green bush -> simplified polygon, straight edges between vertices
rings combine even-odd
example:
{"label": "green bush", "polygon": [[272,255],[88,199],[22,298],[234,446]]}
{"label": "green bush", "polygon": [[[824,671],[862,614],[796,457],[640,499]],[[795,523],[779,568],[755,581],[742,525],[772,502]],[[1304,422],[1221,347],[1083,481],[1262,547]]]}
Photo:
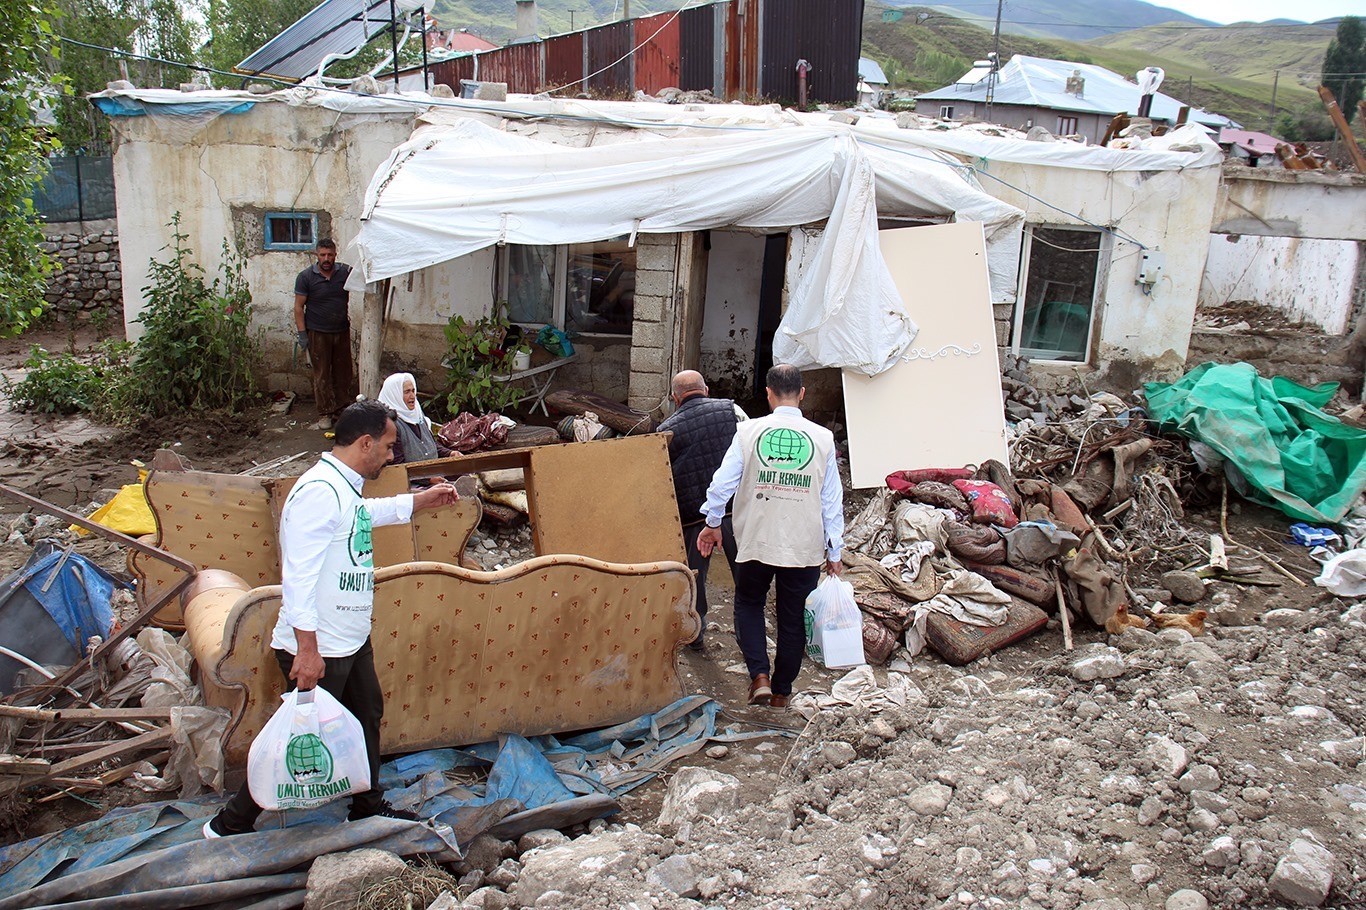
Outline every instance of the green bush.
{"label": "green bush", "polygon": [[118,384],[118,374],[127,368],[127,352],[129,345],[125,342],[105,342],[92,356],[82,359],[71,353],[52,353],[35,344],[23,365],[28,371],[24,379],[8,387],[7,391],[14,405],[22,410],[51,414],[102,413],[108,409],[110,389]]}
{"label": "green bush", "polygon": [[256,398],[256,371],[259,361],[259,344],[251,329],[252,301],[243,273],[244,262],[224,240],[222,250],[224,274],[208,282],[203,268],[194,260],[177,213],[172,219],[173,237],[169,260],[151,262],[151,284],[143,289],[148,303],[136,320],[144,325],[144,333],[136,344],[127,381],[119,384],[116,407],[154,417],[174,412],[214,410],[239,410]]}

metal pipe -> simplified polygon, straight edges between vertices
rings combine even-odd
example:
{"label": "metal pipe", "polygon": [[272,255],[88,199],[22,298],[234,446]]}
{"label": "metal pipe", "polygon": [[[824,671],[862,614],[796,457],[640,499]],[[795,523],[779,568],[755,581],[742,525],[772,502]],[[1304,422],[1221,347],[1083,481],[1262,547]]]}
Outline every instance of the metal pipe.
{"label": "metal pipe", "polygon": [[398,22],[397,9],[395,0],[390,0],[390,23],[393,76],[395,92],[399,91],[399,73],[397,21]]}

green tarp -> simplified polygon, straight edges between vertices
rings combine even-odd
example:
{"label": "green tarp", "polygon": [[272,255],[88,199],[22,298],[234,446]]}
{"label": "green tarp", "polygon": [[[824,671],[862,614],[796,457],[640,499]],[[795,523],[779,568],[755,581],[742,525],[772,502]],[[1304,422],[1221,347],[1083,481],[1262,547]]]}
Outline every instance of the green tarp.
{"label": "green tarp", "polygon": [[1324,383],[1310,389],[1283,378],[1264,379],[1249,363],[1222,365],[1206,362],[1173,384],[1150,383],[1145,386],[1150,416],[1161,425],[1206,443],[1230,461],[1247,479],[1254,497],[1294,518],[1319,523],[1335,523],[1341,520],[1366,487],[1366,432],[1348,426],[1320,410],[1337,391],[1337,383]]}

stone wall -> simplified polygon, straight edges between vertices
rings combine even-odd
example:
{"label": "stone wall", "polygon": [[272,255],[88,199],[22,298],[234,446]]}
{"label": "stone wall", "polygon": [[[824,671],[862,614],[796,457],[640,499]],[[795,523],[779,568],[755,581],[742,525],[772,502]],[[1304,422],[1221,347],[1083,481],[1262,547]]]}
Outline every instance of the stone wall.
{"label": "stone wall", "polygon": [[675,294],[677,287],[676,269],[679,234],[640,234],[637,240],[637,263],[632,342],[630,355],[629,402],[632,407],[647,411],[657,408],[668,391],[670,379],[671,348],[674,342],[674,317],[677,305]]}
{"label": "stone wall", "polygon": [[42,248],[55,259],[57,269],[50,278],[46,298],[50,306],[59,314],[82,313],[88,315],[97,310],[111,310],[118,314],[122,308],[122,282],[116,221],[52,223],[44,225],[45,241]]}

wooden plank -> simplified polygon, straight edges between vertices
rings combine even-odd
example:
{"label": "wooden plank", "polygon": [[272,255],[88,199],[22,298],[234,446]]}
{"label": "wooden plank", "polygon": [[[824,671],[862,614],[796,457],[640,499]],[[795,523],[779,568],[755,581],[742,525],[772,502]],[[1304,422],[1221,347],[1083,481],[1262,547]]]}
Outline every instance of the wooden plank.
{"label": "wooden plank", "polygon": [[863,489],[882,486],[887,475],[898,470],[979,464],[991,458],[1008,464],[1001,386],[983,232],[978,222],[948,224],[879,231],[881,250],[908,312],[919,328],[908,355],[912,357],[875,376],[844,370],[843,381],[853,487]]}
{"label": "wooden plank", "polygon": [[37,758],[31,758],[9,754],[2,754],[0,758],[0,774],[19,774],[23,775],[44,774],[50,770],[51,763],[45,759]]}
{"label": "wooden plank", "polygon": [[648,563],[668,560],[687,562],[665,438],[657,433],[639,436],[535,448],[530,453],[531,468],[527,473],[530,516],[538,554],[578,554],[616,563]]}
{"label": "wooden plank", "polygon": [[157,747],[169,741],[173,733],[168,727],[156,730],[96,749],[83,755],[71,758],[50,766],[42,776],[0,782],[0,794],[12,792],[22,787],[45,782],[49,778],[63,777],[73,771],[139,751]]}
{"label": "wooden plank", "polygon": [[1358,172],[1366,175],[1366,155],[1362,151],[1354,135],[1331,90],[1321,84],[1318,88],[1318,93],[1324,105],[1351,157]]}
{"label": "wooden plank", "polygon": [[46,709],[31,707],[0,704],[0,716],[16,717],[41,722],[133,721],[140,720],[155,720],[168,721],[172,711],[168,708],[86,708]]}

